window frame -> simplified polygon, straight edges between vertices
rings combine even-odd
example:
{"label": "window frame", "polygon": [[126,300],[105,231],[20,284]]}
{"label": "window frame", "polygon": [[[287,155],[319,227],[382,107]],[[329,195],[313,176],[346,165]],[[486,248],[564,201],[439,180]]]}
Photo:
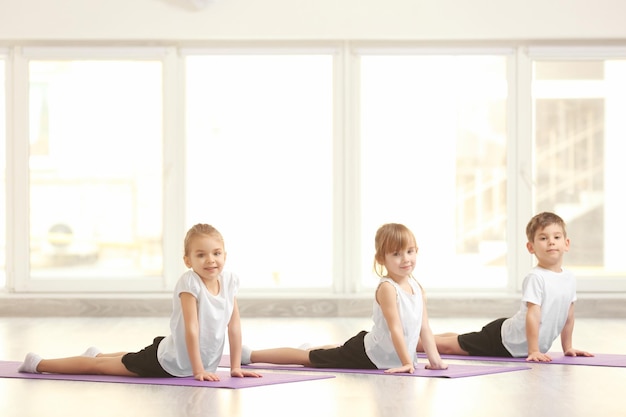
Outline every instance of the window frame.
{"label": "window frame", "polygon": [[[528,162],[522,166],[519,172],[525,189],[520,191],[520,197],[529,199],[519,201],[532,201],[532,164],[534,140],[534,121],[532,91],[532,71],[533,63],[539,61],[592,61],[618,59],[626,59],[626,46],[604,46],[542,45],[525,48],[519,48],[518,57],[518,66],[521,76],[518,77],[519,89],[524,91],[526,98],[520,105],[517,123],[528,128],[520,138],[528,138],[522,145],[521,151],[524,159]],[[592,293],[615,293],[626,292],[626,274],[611,277],[587,274],[583,275],[577,274],[577,290],[579,294]],[[516,290],[521,291],[524,275],[520,273],[517,277]],[[580,239],[583,237],[576,237],[573,239]],[[530,255],[525,257],[532,259]]]}
{"label": "window frame", "polygon": [[[4,128],[0,134],[3,138],[2,143],[3,147],[0,153],[4,159],[1,165],[5,168],[1,175],[5,182],[3,185],[5,192],[3,193],[4,201],[7,202],[8,191],[7,160],[7,155],[9,132],[9,118],[8,116],[10,107],[9,104],[9,70],[9,49],[4,47],[0,47],[0,64],[2,68],[2,76],[0,79],[2,83],[3,99],[2,105],[0,109],[4,109],[4,113],[0,116],[3,120]],[[0,254],[0,258],[4,258],[4,264],[0,270],[0,289],[6,285],[7,279],[7,269],[6,265],[9,249],[6,243],[8,232],[8,223],[6,217],[7,204],[6,203],[2,211],[4,214],[0,219],[2,226],[0,229],[5,231],[1,238],[3,243],[0,247],[4,249],[4,253]]]}
{"label": "window frame", "polygon": [[[209,53],[259,54],[266,53],[333,53],[333,242],[334,252],[332,289],[323,293],[311,293],[301,289],[286,289],[279,292],[281,296],[291,297],[344,296],[371,296],[371,290],[361,285],[360,253],[350,242],[360,239],[360,160],[348,156],[360,154],[359,131],[359,57],[363,54],[506,54],[509,91],[507,110],[507,195],[508,219],[506,232],[508,251],[507,258],[508,284],[504,292],[508,295],[520,293],[524,277],[535,261],[526,249],[525,225],[532,215],[532,169],[533,143],[532,66],[534,60],[616,59],[626,57],[626,46],[609,47],[601,45],[530,45],[449,47],[406,42],[223,42],[201,47],[171,46],[156,47],[148,46],[37,46],[0,48],[0,57],[4,58],[6,94],[6,287],[9,292],[86,292],[107,293],[170,292],[181,272],[181,238],[186,230],[183,206],[179,203],[185,199],[184,148],[185,113],[184,106],[184,58],[186,54]],[[102,280],[83,285],[77,280],[50,280],[35,282],[30,278],[29,262],[28,163],[28,98],[28,63],[29,59],[146,59],[163,61],[163,275],[148,283],[144,280]],[[626,292],[626,275],[614,278],[578,277],[578,293],[608,292],[613,293]],[[241,295],[253,296],[242,284]],[[461,289],[441,290],[453,294]],[[486,292],[476,288],[475,293]]]}
{"label": "window frame", "polygon": [[[11,72],[8,77],[8,84],[13,86],[8,113],[9,135],[7,150],[7,178],[13,179],[7,186],[7,201],[11,202],[7,207],[7,287],[9,291],[22,292],[47,292],[51,293],[66,292],[131,292],[164,291],[180,271],[169,259],[163,258],[163,270],[161,276],[138,278],[118,278],[108,279],[104,277],[86,280],[75,279],[34,279],[30,274],[29,189],[29,134],[28,130],[29,108],[29,61],[34,60],[141,60],[160,61],[162,66],[163,122],[163,192],[164,218],[178,218],[171,214],[177,210],[173,202],[179,193],[180,173],[180,156],[175,142],[176,134],[181,128],[177,125],[179,109],[176,105],[176,87],[179,82],[176,55],[174,48],[142,47],[15,47],[11,57]],[[179,236],[175,219],[167,222],[163,222],[163,247],[171,247],[172,235]]]}
{"label": "window frame", "polygon": [[[346,185],[345,160],[346,144],[349,140],[345,124],[345,114],[349,112],[346,96],[346,72],[349,65],[345,44],[332,42],[311,42],[294,44],[290,42],[270,42],[255,46],[243,45],[232,45],[227,42],[204,47],[183,47],[178,51],[184,68],[186,58],[213,55],[233,55],[237,56],[254,55],[329,55],[332,60],[333,83],[332,100],[333,104],[332,149],[332,169],[333,173],[332,208],[333,227],[332,234],[333,256],[331,263],[332,277],[330,287],[295,288],[291,287],[279,289],[247,288],[243,284],[240,293],[245,296],[261,294],[271,296],[277,293],[286,296],[299,296],[304,293],[312,297],[351,293],[355,292],[354,287],[358,277],[351,272],[351,262],[345,261],[351,246],[346,243],[345,226],[340,228],[336,225],[345,225],[347,220],[351,218],[348,214],[344,193],[351,188]],[[184,94],[179,99],[185,100]]]}
{"label": "window frame", "polygon": [[[483,47],[472,46],[464,47],[450,46],[440,47],[388,42],[374,45],[366,43],[355,43],[350,50],[350,55],[354,57],[356,72],[359,67],[360,57],[371,55],[404,56],[408,55],[421,56],[454,55],[473,56],[479,55],[502,56],[506,58],[506,77],[509,88],[506,107],[507,126],[506,130],[507,134],[506,144],[507,152],[507,207],[509,208],[506,235],[506,244],[509,249],[506,256],[507,262],[506,270],[508,275],[507,284],[504,289],[500,288],[436,288],[436,294],[446,294],[462,292],[488,293],[492,294],[515,291],[515,280],[511,278],[519,275],[519,262],[515,242],[519,240],[521,231],[514,224],[516,194],[518,177],[511,175],[511,167],[513,150],[518,146],[516,125],[512,122],[516,114],[518,99],[518,89],[516,85],[517,67],[517,49],[509,46]],[[356,93],[351,98],[354,103],[359,103],[358,94],[359,76],[353,76],[353,89]],[[353,148],[347,151],[347,154],[360,154],[359,138],[355,138]],[[360,277],[357,286],[358,293],[371,292],[371,288],[363,285]],[[357,180],[351,186],[359,193],[361,181]],[[360,230],[360,216],[353,226],[356,230]],[[349,122],[358,127],[360,121],[356,118]],[[355,195],[355,206],[360,200],[360,195]],[[354,261],[358,266],[362,263],[355,257]],[[361,276],[365,271],[359,269],[357,275]],[[355,109],[358,113],[358,104],[354,104]],[[362,239],[359,231],[358,238]]]}

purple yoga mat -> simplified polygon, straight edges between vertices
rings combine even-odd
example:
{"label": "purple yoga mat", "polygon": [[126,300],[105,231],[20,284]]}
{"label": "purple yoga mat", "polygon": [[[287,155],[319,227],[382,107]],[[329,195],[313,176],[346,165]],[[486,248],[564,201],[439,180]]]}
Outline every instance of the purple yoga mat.
{"label": "purple yoga mat", "polygon": [[[612,354],[596,354],[592,357],[575,356],[577,357],[566,356],[560,352],[548,352],[552,359],[550,362],[532,362],[526,361],[526,358],[492,357],[453,355],[441,355],[442,358],[452,360],[477,361],[500,362],[517,362],[531,364],[549,364],[572,365],[602,366],[613,367],[626,367],[626,355]],[[425,357],[421,352],[418,356]]]}
{"label": "purple yoga mat", "polygon": [[335,375],[315,375],[296,373],[264,373],[262,377],[258,378],[254,378],[250,377],[242,378],[231,377],[229,371],[217,371],[221,381],[197,381],[191,377],[181,378],[149,378],[116,376],[96,375],[71,375],[49,374],[39,374],[19,373],[17,370],[21,362],[0,361],[0,377],[9,378],[77,381],[90,382],[124,383],[129,384],[169,385],[214,388],[229,388],[234,389],[269,385],[331,378]]}
{"label": "purple yoga mat", "polygon": [[[527,366],[500,366],[457,364],[448,364],[448,369],[444,370],[433,370],[425,369],[425,364],[418,364],[418,366],[412,374],[406,373],[398,373],[390,374],[378,369],[354,369],[332,368],[319,368],[305,367],[298,365],[280,365],[272,364],[256,363],[248,365],[242,365],[242,368],[263,370],[298,371],[309,371],[327,373],[347,373],[370,374],[393,376],[432,377],[445,378],[457,378],[484,375],[507,372],[532,369]],[[230,367],[229,355],[224,355],[220,363],[220,367]]]}

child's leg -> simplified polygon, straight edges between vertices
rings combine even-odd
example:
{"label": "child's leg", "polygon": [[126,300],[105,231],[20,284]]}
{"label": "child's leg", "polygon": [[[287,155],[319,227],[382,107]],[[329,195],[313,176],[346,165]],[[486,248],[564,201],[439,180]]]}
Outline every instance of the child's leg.
{"label": "child's leg", "polygon": [[122,356],[126,354],[128,352],[126,352],[104,353],[100,351],[100,349],[94,346],[93,346],[87,349],[81,356],[92,357],[113,357]]}
{"label": "child's leg", "polygon": [[443,333],[445,334],[436,335],[434,336],[437,349],[440,354],[457,355],[469,355],[469,353],[462,349],[458,341],[458,334],[454,333]]}
{"label": "child's leg", "polygon": [[99,357],[119,357],[123,356],[128,352],[117,352],[115,353],[100,353],[96,356]]}
{"label": "child's leg", "polygon": [[310,346],[308,346],[304,345],[299,347],[299,349],[308,350],[306,351],[317,350],[325,350],[332,349],[342,346],[338,344],[334,344],[332,345]]}
{"label": "child's leg", "polygon": [[116,356],[102,356],[94,357],[86,357],[82,356],[56,359],[42,359],[35,370],[39,372],[65,374],[80,374],[103,375],[128,376],[137,376],[126,368],[122,362],[122,355]]}
{"label": "child's leg", "polygon": [[251,352],[251,363],[290,364],[307,366],[311,366],[309,359],[309,350],[290,348],[277,348],[273,349],[257,350]]}
{"label": "child's leg", "polygon": [[[436,335],[434,335],[435,342],[437,349],[440,354],[459,355],[469,355],[469,353],[463,350],[460,346],[458,342],[458,334],[456,333],[449,332]],[[421,340],[418,343],[416,351],[419,352],[425,352]]]}
{"label": "child's leg", "polygon": [[[442,353],[440,349],[439,348],[439,344],[438,342],[444,337],[449,337],[458,336],[458,334],[450,332],[446,333],[445,333],[434,335],[435,341],[437,345],[437,350],[441,353]],[[416,350],[416,351],[421,353],[425,352],[425,350],[423,346],[421,338],[418,340],[418,344]]]}

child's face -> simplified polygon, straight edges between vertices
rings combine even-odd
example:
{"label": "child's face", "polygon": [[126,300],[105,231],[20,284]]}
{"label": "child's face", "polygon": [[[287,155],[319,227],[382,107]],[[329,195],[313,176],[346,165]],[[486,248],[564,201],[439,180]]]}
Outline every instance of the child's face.
{"label": "child's face", "polygon": [[387,253],[385,256],[385,260],[384,265],[387,270],[389,277],[397,281],[397,280],[410,277],[415,267],[416,262],[417,248],[415,247],[409,247],[397,252]]}
{"label": "child's face", "polygon": [[528,251],[536,256],[539,266],[548,269],[560,272],[562,262],[563,254],[569,250],[569,240],[565,235],[562,228],[556,224],[551,224],[536,232],[533,242],[527,242]]}
{"label": "child's face", "polygon": [[192,268],[203,280],[208,280],[217,279],[224,266],[226,258],[226,253],[221,240],[215,237],[208,235],[201,235],[193,238],[189,246],[189,254],[184,257],[185,264],[188,268]]}

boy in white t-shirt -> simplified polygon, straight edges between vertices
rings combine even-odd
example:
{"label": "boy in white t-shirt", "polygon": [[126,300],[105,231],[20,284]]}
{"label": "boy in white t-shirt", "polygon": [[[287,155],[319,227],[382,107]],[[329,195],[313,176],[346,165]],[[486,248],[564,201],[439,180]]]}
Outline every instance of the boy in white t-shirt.
{"label": "boy in white t-shirt", "polygon": [[[563,255],[569,250],[570,243],[566,233],[565,222],[557,214],[544,212],[533,217],[528,224],[526,230],[528,251],[536,256],[537,264],[526,276],[523,283],[520,309],[513,317],[496,319],[483,327],[481,331],[462,334],[450,333],[434,335],[438,351],[442,354],[477,356],[526,357],[528,361],[547,362],[553,360],[547,353],[555,339],[560,335],[563,352],[567,356],[594,356],[587,352],[572,348],[572,339],[574,324],[574,303],[576,299],[576,288],[575,279],[572,273],[562,268]],[[421,343],[416,349],[421,353]]]}

